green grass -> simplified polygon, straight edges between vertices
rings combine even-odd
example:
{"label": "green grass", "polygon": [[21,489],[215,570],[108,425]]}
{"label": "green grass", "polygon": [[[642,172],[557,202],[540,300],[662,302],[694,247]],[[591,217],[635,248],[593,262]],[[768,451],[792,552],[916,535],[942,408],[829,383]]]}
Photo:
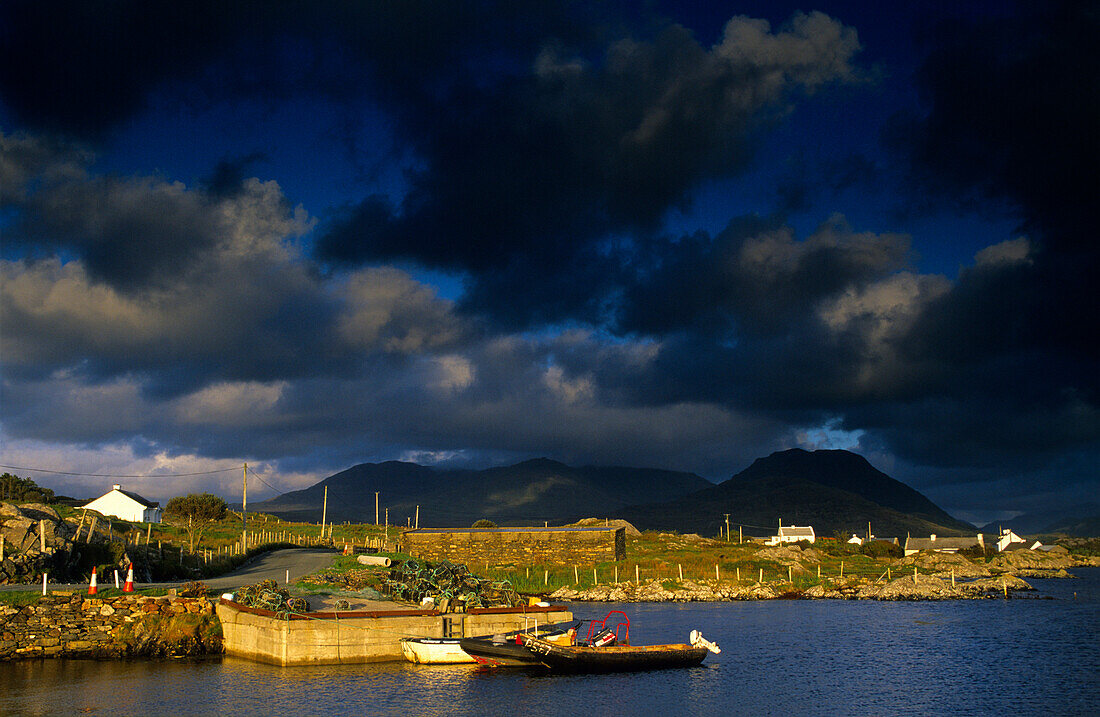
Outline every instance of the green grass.
{"label": "green grass", "polygon": [[0,604],[15,607],[22,607],[36,604],[42,596],[40,592],[26,591],[2,591],[0,594]]}

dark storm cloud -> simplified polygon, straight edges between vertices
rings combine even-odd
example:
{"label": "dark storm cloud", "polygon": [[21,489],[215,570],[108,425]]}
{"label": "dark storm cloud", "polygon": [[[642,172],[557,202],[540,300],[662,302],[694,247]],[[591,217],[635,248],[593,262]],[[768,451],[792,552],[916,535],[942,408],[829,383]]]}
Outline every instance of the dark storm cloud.
{"label": "dark storm cloud", "polygon": [[688,329],[700,333],[743,338],[766,336],[786,331],[806,313],[812,312],[821,300],[888,275],[907,265],[909,242],[905,236],[854,233],[842,218],[834,218],[803,241],[797,241],[791,229],[772,220],[749,217],[735,220],[712,241],[705,234],[682,238],[675,253],[654,272],[630,288],[623,303],[621,328],[628,331],[662,334]]}
{"label": "dark storm cloud", "polygon": [[266,154],[257,152],[238,157],[225,157],[217,163],[212,173],[204,180],[203,184],[206,191],[212,198],[219,199],[233,198],[243,192],[245,180],[250,176],[247,172],[253,165],[266,159]]}
{"label": "dark storm cloud", "polygon": [[390,96],[419,101],[492,51],[513,49],[530,41],[535,30],[568,37],[575,33],[563,7],[556,4],[521,2],[438,3],[427,0],[408,0],[398,3],[366,3],[348,0],[320,3],[294,0],[266,3],[230,3],[202,0],[183,4],[158,0],[108,2],[12,0],[0,9],[0,97],[19,120],[36,129],[70,133],[89,140],[103,137],[124,120],[147,107],[152,92],[164,91],[182,103],[216,101],[244,93],[285,97],[292,92],[319,91],[351,99],[364,91],[362,84],[369,77]]}
{"label": "dark storm cloud", "polygon": [[[1011,201],[1021,216],[1025,238],[980,252],[976,265],[962,273],[953,289],[932,301],[897,346],[912,366],[918,367],[924,399],[869,408],[852,420],[882,430],[900,456],[926,463],[1008,464],[1021,459],[1021,446],[1029,446],[1031,460],[1048,461],[1071,447],[1100,443],[1100,377],[1100,350],[1092,338],[1099,328],[1095,312],[1082,309],[1095,303],[1095,281],[1100,272],[1100,254],[1092,209],[1100,180],[1100,86],[1085,79],[1100,74],[1100,53],[1095,42],[1100,23],[1095,3],[1064,2],[1021,7],[1011,15],[939,25],[924,36],[927,57],[918,76],[928,109],[923,118],[899,118],[890,131],[893,145],[908,152],[921,191],[938,197],[947,192],[959,206],[973,206],[990,198]],[[937,438],[945,433],[953,437],[948,444]]]}
{"label": "dark storm cloud", "polygon": [[731,19],[719,44],[704,49],[687,30],[674,24],[650,40],[619,39],[592,61],[551,43],[542,48],[529,73],[483,87],[473,83],[455,88],[439,106],[431,107],[431,123],[414,124],[410,138],[425,163],[398,207],[371,196],[327,231],[320,243],[320,255],[342,261],[406,258],[433,266],[470,271],[475,279],[465,305],[519,325],[579,315],[590,319],[616,276],[614,264],[630,263],[631,249],[618,244],[624,237],[651,232],[669,208],[689,201],[689,192],[706,179],[738,173],[751,156],[750,136],[784,111],[791,95],[855,77],[851,61],[859,47],[855,32],[818,13],[795,16],[789,25],[773,33],[765,21]]}
{"label": "dark storm cloud", "polygon": [[1090,79],[1100,74],[1100,51],[1095,40],[1100,29],[1100,16],[1094,3],[1071,1],[1036,4],[1019,4],[1015,13],[980,20],[956,20],[936,26],[923,37],[927,57],[917,76],[928,112],[923,118],[899,119],[894,140],[911,152],[916,168],[930,179],[926,189],[938,188],[950,194],[963,192],[962,201],[979,202],[987,196],[1007,198],[1025,209],[1028,228],[1042,232],[1044,240],[1063,249],[1096,247],[1088,228],[1095,223],[1090,209],[1099,179],[1100,139],[1095,131],[1100,122],[1100,91]]}

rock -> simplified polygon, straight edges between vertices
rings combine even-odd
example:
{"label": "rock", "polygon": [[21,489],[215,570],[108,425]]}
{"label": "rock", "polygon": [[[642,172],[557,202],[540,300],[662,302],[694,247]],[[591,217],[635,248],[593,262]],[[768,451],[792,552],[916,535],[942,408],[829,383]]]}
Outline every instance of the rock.
{"label": "rock", "polygon": [[953,570],[956,578],[977,578],[988,577],[993,574],[986,566],[977,564],[958,554],[927,551],[923,551],[895,561],[892,566],[895,571],[901,572],[907,568],[917,567],[925,571],[932,571],[939,577],[949,579]]}
{"label": "rock", "polygon": [[610,527],[617,528],[622,527],[626,529],[626,535],[631,536],[640,536],[641,532],[636,529],[632,524],[627,521],[619,519],[614,519],[608,520],[596,518],[585,518],[565,527],[582,527],[601,526],[606,525]]}
{"label": "rock", "polygon": [[918,574],[896,579],[881,587],[869,586],[860,591],[859,598],[864,599],[889,600],[932,600],[955,599],[963,597],[963,593],[946,582],[936,577]]}
{"label": "rock", "polygon": [[990,560],[990,567],[1002,569],[1008,572],[1015,572],[1022,569],[1055,571],[1075,566],[1075,560],[1069,555],[1030,550],[1012,550],[999,553]]}

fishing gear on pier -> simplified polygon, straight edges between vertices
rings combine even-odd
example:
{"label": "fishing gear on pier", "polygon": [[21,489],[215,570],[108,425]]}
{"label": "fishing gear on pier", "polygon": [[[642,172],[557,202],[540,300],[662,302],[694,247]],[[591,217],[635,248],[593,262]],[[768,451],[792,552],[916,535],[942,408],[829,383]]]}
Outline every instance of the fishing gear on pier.
{"label": "fishing gear on pier", "polygon": [[470,572],[465,565],[443,560],[435,564],[410,559],[392,568],[383,580],[383,591],[396,599],[419,603],[426,598],[432,598],[437,604],[443,601],[463,603],[467,608],[488,607],[512,607],[523,603],[522,599],[508,580],[494,580],[480,578]]}

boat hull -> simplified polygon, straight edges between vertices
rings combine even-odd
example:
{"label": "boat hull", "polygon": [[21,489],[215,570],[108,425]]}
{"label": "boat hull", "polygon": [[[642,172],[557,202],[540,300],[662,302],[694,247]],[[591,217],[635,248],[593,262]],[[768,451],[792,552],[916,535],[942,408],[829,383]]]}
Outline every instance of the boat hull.
{"label": "boat hull", "polygon": [[569,644],[579,622],[571,622],[557,625],[547,625],[528,630],[517,631],[493,637],[487,636],[463,639],[459,641],[461,648],[472,657],[474,661],[481,665],[491,667],[524,667],[541,666],[541,661],[524,646],[516,641],[516,634],[536,635],[544,641],[554,644]]}
{"label": "boat hull", "polygon": [[408,661],[418,664],[471,664],[476,661],[460,647],[460,639],[410,638],[401,639],[402,653]]}
{"label": "boat hull", "polygon": [[685,644],[642,646],[617,645],[601,647],[558,645],[535,638],[524,636],[522,640],[524,647],[551,671],[579,673],[638,671],[698,666],[708,653],[707,647],[695,647]]}

